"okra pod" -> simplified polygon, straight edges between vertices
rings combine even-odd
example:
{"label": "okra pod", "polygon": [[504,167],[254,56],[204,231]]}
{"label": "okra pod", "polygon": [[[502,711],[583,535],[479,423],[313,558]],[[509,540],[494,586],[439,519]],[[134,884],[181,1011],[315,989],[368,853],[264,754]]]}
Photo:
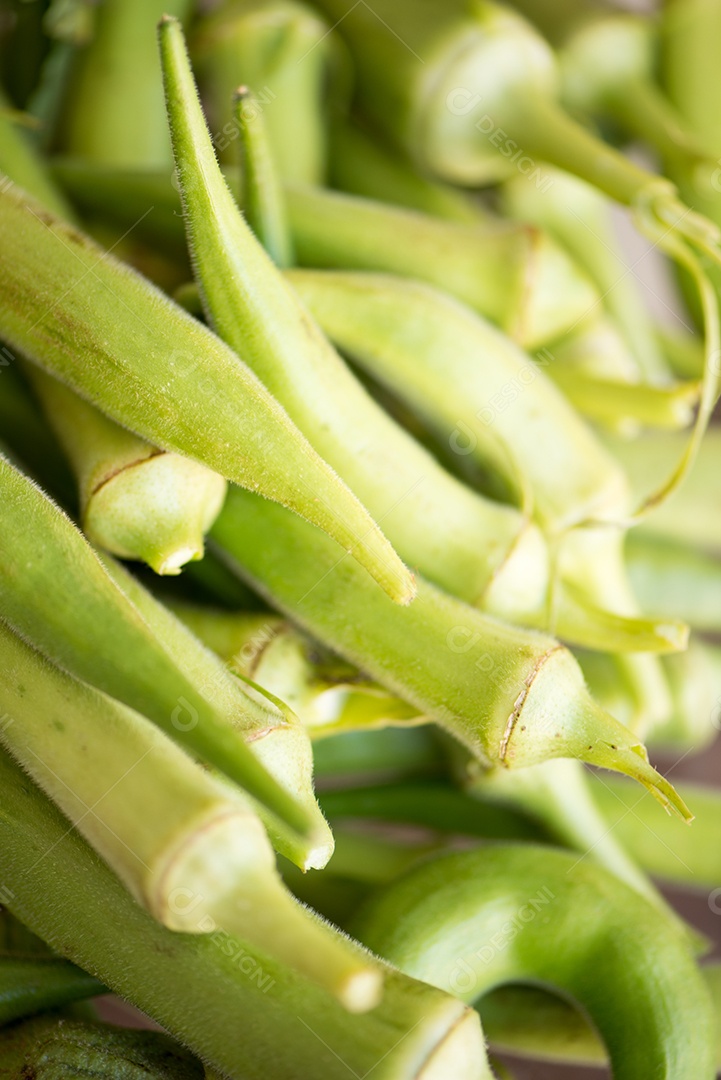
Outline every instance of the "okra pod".
{"label": "okra pod", "polygon": [[[454,734],[483,764],[521,767],[554,757],[573,757],[629,773],[657,792],[667,806],[676,803],[672,787],[649,766],[642,746],[636,737],[597,707],[590,698],[572,655],[550,638],[501,624],[422,582],[416,602],[408,608],[400,608],[373,598],[350,563],[339,561],[336,548],[295,524],[293,518],[233,487],[211,534],[233,566],[260,592],[314,636]],[[286,552],[293,565],[293,577],[287,574]]]}
{"label": "okra pod", "polygon": [[191,39],[193,60],[197,67],[214,135],[214,144],[222,160],[233,159],[233,143],[240,135],[237,118],[229,119],[229,106],[233,92],[241,83],[251,87],[258,97],[257,106],[262,111],[274,157],[284,179],[307,184],[322,184],[326,166],[326,130],[324,92],[334,46],[329,27],[318,13],[306,4],[289,0],[231,0],[198,21]]}
{"label": "okra pod", "polygon": [[161,76],[154,44],[154,27],[165,11],[185,20],[192,6],[188,0],[105,0],[96,11],[92,38],[78,56],[63,110],[63,129],[59,140],[64,151],[90,161],[96,161],[118,168],[171,168],[172,159],[164,113]]}
{"label": "okra pod", "polygon": [[172,930],[201,934],[219,925],[323,985],[356,1012],[372,1007],[380,995],[380,975],[349,952],[288,895],[277,873],[272,850],[261,823],[249,805],[188,758],[145,718],[57,669],[5,627],[0,627],[0,704],[7,719],[0,736],[3,745],[59,807],[153,917]]}
{"label": "okra pod", "polygon": [[25,137],[25,133],[13,124],[10,107],[3,93],[0,90],[0,172],[28,191],[34,193],[35,197],[53,213],[67,220],[73,215],[65,198],[48,177],[44,167],[39,160],[29,140]]}
{"label": "okra pod", "polygon": [[512,217],[544,229],[567,249],[576,262],[587,272],[603,299],[603,306],[618,324],[638,366],[637,370],[652,381],[666,374],[666,364],[655,337],[651,317],[627,260],[620,248],[613,226],[610,201],[591,185],[560,170],[548,170],[553,182],[543,192],[523,176],[508,178],[501,187],[502,208]]}
{"label": "okra pod", "polygon": [[[211,688],[195,686],[105,569],[88,543],[63,512],[25,476],[0,457],[0,488],[3,510],[0,520],[0,604],[5,622],[67,671],[112,695],[143,714],[202,759],[220,769],[290,827],[303,835],[312,829],[306,812],[257,760],[212,695]],[[257,712],[259,706],[249,697],[245,706],[250,714]],[[15,543],[18,536],[24,537],[22,549]]]}
{"label": "okra pod", "polygon": [[[106,992],[102,983],[66,961],[51,957],[30,958],[0,955],[0,1028],[21,1018],[83,1000]],[[0,1077],[3,1068],[0,1064]]]}
{"label": "okra pod", "polygon": [[655,1072],[679,1080],[710,1080],[715,1074],[715,1023],[710,996],[684,938],[652,904],[597,865],[564,852],[524,845],[499,845],[492,848],[437,857],[411,871],[369,900],[353,921],[354,931],[373,949],[410,974],[458,994],[462,1000],[473,1001],[495,986],[510,982],[542,983],[582,1005],[605,1042],[615,1079],[630,1080]]}
{"label": "okra pod", "polygon": [[538,348],[566,332],[596,308],[600,297],[589,279],[549,235],[533,227],[495,219],[472,225],[437,218],[368,199],[293,185],[288,191],[288,206],[291,228],[300,264],[309,267],[351,269],[390,273],[423,280],[443,289],[478,311],[527,348]]}
{"label": "okra pod", "polygon": [[51,425],[68,456],[78,480],[82,526],[90,541],[122,558],[144,560],[159,574],[177,574],[188,561],[203,557],[204,536],[220,510],[226,491],[226,480],[196,461],[160,450],[121,427],[52,376],[31,364],[26,369]]}
{"label": "okra pod", "polygon": [[[259,812],[270,834],[276,849],[304,869],[324,867],[333,850],[333,838],[322,814],[318,809],[313,790],[313,756],[308,734],[291,711],[282,691],[296,689],[296,684],[286,678],[279,684],[271,679],[268,687],[253,666],[235,668],[240,680],[226,670],[221,660],[201,644],[203,634],[196,636],[119,563],[106,557],[102,562],[109,575],[140,614],[146,624],[172,656],[179,670],[203,693],[210,694],[215,703],[252,748],[254,754],[289,795],[301,805],[312,827],[309,836],[302,840],[285,830],[278,830],[277,821],[260,807]],[[269,617],[264,616],[265,640],[267,645]],[[283,663],[273,665],[283,670]],[[199,629],[190,622],[191,630]]]}
{"label": "okra pod", "polygon": [[197,95],[179,24],[169,19],[160,25],[160,41],[170,123],[194,268],[204,307],[217,333],[236,350],[242,350],[253,371],[376,518],[406,560],[444,588],[473,602],[493,604],[494,611],[510,618],[543,605],[547,584],[547,556],[541,533],[516,510],[478,496],[446,472],[383,412],[351,374],[252,234],[233,201],[217,165]]}
{"label": "okra pod", "polygon": [[125,1030],[110,1025],[61,1017],[48,1017],[28,1021],[0,1034],[0,1080],[9,1080],[21,1076],[53,1077],[67,1075],[91,1077],[95,1080],[202,1080],[205,1074],[201,1062],[166,1035],[159,1032]]}
{"label": "okra pod", "polygon": [[313,450],[281,408],[239,358],[214,335],[130,269],[119,264],[83,236],[28,202],[23,194],[10,187],[0,192],[0,267],[5,285],[0,313],[0,334],[15,348],[72,387],[115,420],[161,447],[185,455],[272,498],[279,498],[323,528],[328,528],[401,603],[412,598],[412,578],[364,509]]}
{"label": "okra pod", "polygon": [[[331,995],[273,959],[219,929],[208,935],[179,935],[159,926],[135,903],[76,833],[68,833],[65,820],[5,755],[0,755],[2,813],[0,817],[0,878],[12,895],[10,906],[34,931],[116,992],[139,1007],[217,1071],[233,1080],[258,1080],[271,1074],[279,1080],[346,1080],[349,1066],[360,1076],[374,1068],[380,1080],[431,1080],[452,1075],[460,1080],[485,1080],[483,1044],[477,1015],[455,999],[383,966],[386,976],[383,1002],[374,1010],[361,1016],[348,1013]],[[243,1038],[238,1038],[238,1017],[243,1017]],[[71,892],[74,898],[72,909],[62,902]]]}
{"label": "okra pod", "polygon": [[242,193],[241,201],[247,223],[277,266],[284,267],[291,265],[294,260],[284,195],[276,167],[276,159],[270,144],[266,124],[256,96],[250,88],[244,86],[237,89],[234,96],[234,118],[240,134]]}

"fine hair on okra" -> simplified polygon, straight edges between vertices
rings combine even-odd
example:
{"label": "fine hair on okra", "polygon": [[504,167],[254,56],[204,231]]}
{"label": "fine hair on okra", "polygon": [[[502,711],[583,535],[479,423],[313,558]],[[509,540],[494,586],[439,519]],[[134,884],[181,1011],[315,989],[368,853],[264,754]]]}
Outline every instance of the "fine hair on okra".
{"label": "fine hair on okra", "polygon": [[[81,393],[115,420],[162,447],[184,454],[228,477],[285,502],[334,534],[402,604],[413,596],[412,577],[359,502],[313,450],[282,409],[236,354],[135,272],[117,262],[86,237],[40,209],[11,185],[0,191],[0,259],[5,286],[0,311],[0,333],[9,344]],[[243,431],[243,447],[236,451],[233,440]],[[112,363],[113,380],[107,380],[107,363]]]}
{"label": "fine hair on okra", "polygon": [[[13,894],[10,907],[28,925],[80,966],[95,973],[108,987],[134,1003],[210,1065],[233,1080],[261,1080],[270,1070],[281,1080],[290,1080],[302,1073],[304,1080],[343,1080],[351,1066],[360,1075],[374,1068],[381,1080],[442,1080],[450,1074],[462,1080],[485,1079],[483,1041],[477,1014],[452,997],[375,961],[385,977],[383,1002],[365,1014],[350,1014],[326,991],[250,944],[218,929],[203,935],[176,934],[157,924],[130,897],[115,878],[40,791],[30,783],[6,754],[1,753],[0,875]],[[368,962],[368,953],[328,926],[328,932]],[[78,892],[72,911],[60,902],[69,885]],[[243,1038],[238,1037],[238,1019],[243,1017]],[[343,1060],[334,1049],[342,1046]]]}
{"label": "fine hair on okra", "polygon": [[[0,737],[5,748],[45,790],[152,916],[171,929],[200,934],[218,924],[322,983],[352,1010],[362,1011],[375,1005],[380,993],[380,977],[351,954],[287,894],[277,874],[273,852],[262,825],[248,801],[203,770],[146,719],[54,667],[7,628],[0,626],[2,666],[0,701],[5,715],[13,718]],[[85,748],[78,766],[77,746]]]}
{"label": "fine hair on okra", "polygon": [[[562,852],[528,846],[499,844],[482,850],[438,857],[409,872],[372,898],[359,911],[353,923],[354,932],[374,950],[413,976],[424,978],[470,1002],[502,983],[541,982],[582,1005],[605,1041],[616,1080],[635,1080],[654,1071],[683,1080],[712,1076],[715,1070],[714,1018],[710,996],[683,936],[645,899],[593,863]],[[570,937],[575,941],[571,952],[559,945]],[[623,1021],[616,1011],[622,1002]]]}

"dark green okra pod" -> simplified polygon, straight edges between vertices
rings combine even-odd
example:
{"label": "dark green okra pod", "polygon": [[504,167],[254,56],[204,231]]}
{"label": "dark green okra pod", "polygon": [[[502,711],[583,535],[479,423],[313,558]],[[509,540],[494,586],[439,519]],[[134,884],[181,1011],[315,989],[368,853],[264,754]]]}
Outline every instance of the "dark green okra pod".
{"label": "dark green okra pod", "polygon": [[354,930],[365,943],[406,972],[452,992],[468,1003],[506,982],[542,983],[583,1005],[607,1046],[615,1080],[633,1080],[654,1075],[675,1080],[711,1080],[715,1075],[715,1032],[710,997],[683,936],[647,901],[598,866],[564,852],[521,845],[498,846],[437,858],[410,872],[368,902],[353,921]]}
{"label": "dark green okra pod", "polygon": [[52,956],[34,958],[0,954],[0,1028],[18,1019],[92,997],[105,992],[102,983],[66,961]]}
{"label": "dark green okra pod", "polygon": [[35,1077],[39,1080],[63,1080],[68,1077],[86,1077],[95,1080],[203,1080],[204,1070],[200,1062],[167,1036],[158,1032],[125,1030],[112,1026],[60,1017],[30,1020],[0,1033],[0,1080],[13,1080],[17,1077]]}

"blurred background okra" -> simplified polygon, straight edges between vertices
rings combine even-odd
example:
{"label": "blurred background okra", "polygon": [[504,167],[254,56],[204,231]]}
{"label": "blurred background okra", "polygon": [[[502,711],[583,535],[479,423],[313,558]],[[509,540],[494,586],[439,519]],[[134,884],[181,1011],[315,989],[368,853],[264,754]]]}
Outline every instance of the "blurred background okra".
{"label": "blurred background okra", "polygon": [[[392,1080],[482,1080],[525,1072],[507,1056],[602,1066],[629,1080],[655,1070],[677,1080],[710,1080],[721,1063],[719,966],[706,960],[718,907],[721,795],[685,775],[712,777],[721,721],[721,442],[711,420],[720,384],[719,0],[666,0],[649,16],[591,0],[380,0],[373,8],[347,0],[7,1],[0,23],[0,1077],[88,1074],[107,1080],[339,1080],[349,1072]],[[140,1009],[169,1034],[107,1025],[107,992]],[[650,245],[665,290],[645,277]]]}

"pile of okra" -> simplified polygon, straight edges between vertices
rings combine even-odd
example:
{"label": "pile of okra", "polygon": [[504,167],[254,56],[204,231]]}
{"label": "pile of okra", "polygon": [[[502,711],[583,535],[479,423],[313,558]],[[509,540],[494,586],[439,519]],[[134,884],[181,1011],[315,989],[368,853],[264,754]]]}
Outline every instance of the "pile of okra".
{"label": "pile of okra", "polygon": [[713,1080],[721,1066],[721,973],[710,938],[669,900],[670,884],[721,914],[721,790],[681,780],[680,764],[710,753],[721,723],[721,431],[712,423],[721,380],[721,0],[663,0],[650,16],[586,0],[4,0],[0,23],[0,1080],[479,1080],[590,1075],[626,1080]]}

